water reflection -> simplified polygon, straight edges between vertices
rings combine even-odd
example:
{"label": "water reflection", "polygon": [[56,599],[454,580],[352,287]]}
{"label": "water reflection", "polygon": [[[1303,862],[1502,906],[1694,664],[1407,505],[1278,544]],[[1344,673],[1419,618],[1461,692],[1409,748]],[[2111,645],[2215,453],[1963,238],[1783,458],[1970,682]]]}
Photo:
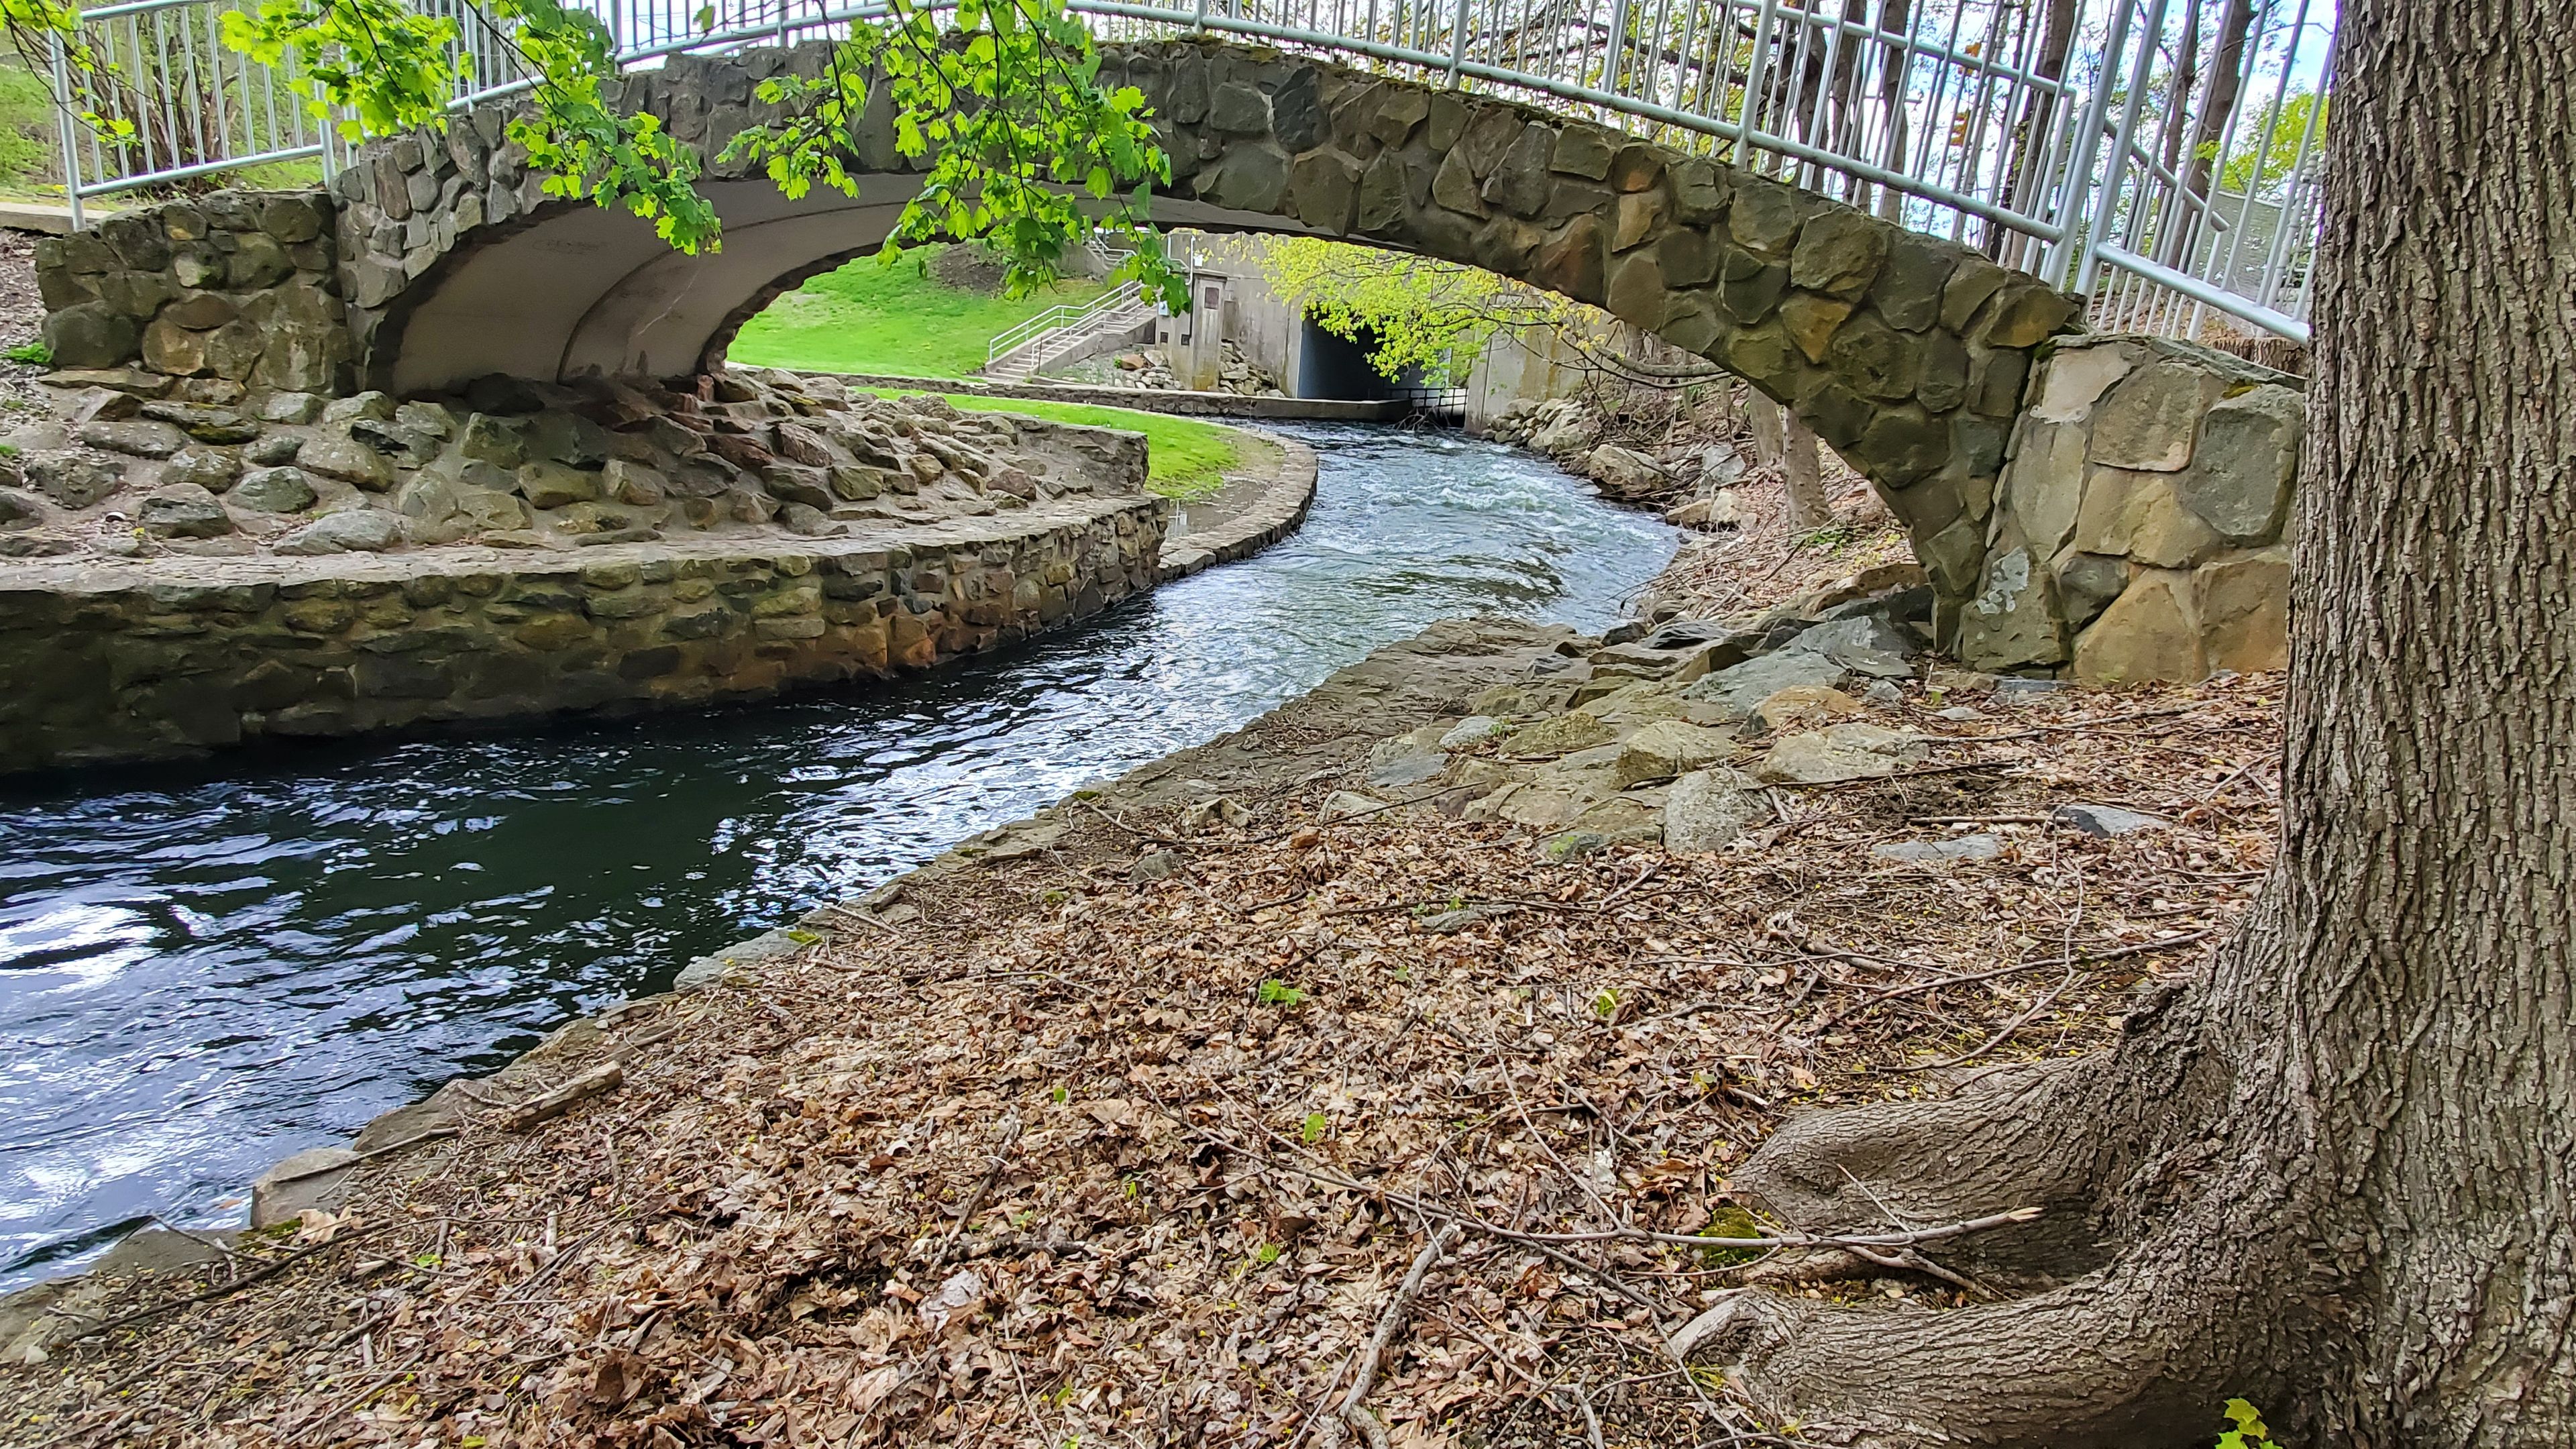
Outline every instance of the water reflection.
{"label": "water reflection", "polygon": [[1602,626],[1672,552],[1670,529],[1607,505],[1544,463],[1470,440],[1354,427],[1298,428],[1324,454],[1321,494],[1303,531],[1256,559],[1185,580],[1077,630],[938,677],[729,711],[563,727],[503,737],[317,747],[180,768],[91,772],[0,795],[0,1265],[0,1287],[77,1256],[144,1214],[218,1221],[238,1213],[243,1183],[281,1155],[345,1134],[461,1069],[488,1070],[568,1016],[656,986],[689,957],[876,881],[1082,785],[1232,728],[1378,646],[1443,617],[1490,610]]}

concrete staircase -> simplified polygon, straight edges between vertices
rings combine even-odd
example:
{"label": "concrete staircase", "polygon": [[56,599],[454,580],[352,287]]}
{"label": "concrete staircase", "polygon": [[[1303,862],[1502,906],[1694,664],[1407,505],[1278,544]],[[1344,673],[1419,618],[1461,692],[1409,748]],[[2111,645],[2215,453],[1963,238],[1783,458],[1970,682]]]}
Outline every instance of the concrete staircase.
{"label": "concrete staircase", "polygon": [[1039,314],[996,336],[989,345],[983,374],[994,382],[1023,383],[1049,365],[1065,359],[1102,339],[1135,331],[1157,315],[1154,303],[1143,296],[1137,283],[1131,281],[1111,290],[1083,307],[1059,306]]}

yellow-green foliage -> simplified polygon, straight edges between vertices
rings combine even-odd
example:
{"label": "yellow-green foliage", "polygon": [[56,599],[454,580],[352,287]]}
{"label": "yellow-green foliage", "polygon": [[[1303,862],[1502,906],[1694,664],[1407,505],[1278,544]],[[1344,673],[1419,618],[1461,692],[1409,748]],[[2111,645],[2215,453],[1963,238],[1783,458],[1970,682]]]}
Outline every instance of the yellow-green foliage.
{"label": "yellow-green foliage", "polygon": [[1372,337],[1371,366],[1392,381],[1416,366],[1429,386],[1459,386],[1498,328],[1555,325],[1574,304],[1518,285],[1483,269],[1316,238],[1273,238],[1261,250],[1261,268],[1274,293],[1299,305],[1325,329],[1354,342]]}

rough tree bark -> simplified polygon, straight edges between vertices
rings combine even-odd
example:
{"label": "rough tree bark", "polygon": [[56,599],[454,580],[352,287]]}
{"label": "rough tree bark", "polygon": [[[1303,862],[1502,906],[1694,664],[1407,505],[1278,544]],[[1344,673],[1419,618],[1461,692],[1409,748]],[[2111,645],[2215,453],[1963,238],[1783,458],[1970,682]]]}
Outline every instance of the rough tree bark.
{"label": "rough tree bark", "polygon": [[[2006,192],[2015,208],[2026,211],[2033,207],[2040,190],[2048,181],[2048,167],[2039,161],[2045,155],[2059,120],[2059,100],[2053,91],[2034,87],[2023,103],[2022,117],[2014,126]],[[2036,72],[2051,81],[2063,78],[2075,30],[2077,0],[2046,0]],[[1988,225],[1985,246],[1988,255],[2008,265],[2024,265],[2032,244],[2023,234],[1993,223]]]}
{"label": "rough tree bark", "polygon": [[1749,401],[1747,415],[1754,442],[1757,464],[1778,469],[1782,475],[1790,525],[1803,531],[1829,526],[1836,519],[1822,483],[1819,441],[1812,429],[1791,410],[1756,394]]}
{"label": "rough tree bark", "polygon": [[2026,1237],[1977,1245],[1979,1260],[2023,1295],[1957,1311],[1840,1308],[1746,1293],[1712,1313],[1698,1340],[1758,1400],[1832,1442],[2158,1447],[2209,1443],[2225,1397],[2251,1398],[2290,1444],[2455,1449],[2576,1443],[2576,861],[2576,246],[2576,0],[2348,0],[2343,9],[2296,578],[2281,854],[2250,920],[2195,980],[2153,994],[2107,1054],[1986,1083],[1947,1102],[1821,1114],[1791,1125],[1734,1177],[1735,1190],[1805,1228],[1829,1229],[2038,1204],[2049,1209]]}

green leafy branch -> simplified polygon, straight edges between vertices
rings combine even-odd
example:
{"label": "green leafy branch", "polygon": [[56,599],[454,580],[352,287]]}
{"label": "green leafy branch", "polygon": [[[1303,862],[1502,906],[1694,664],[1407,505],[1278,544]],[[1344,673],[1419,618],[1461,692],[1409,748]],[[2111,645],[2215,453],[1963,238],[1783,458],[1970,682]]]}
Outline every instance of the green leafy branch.
{"label": "green leafy branch", "polygon": [[1061,278],[1073,253],[1098,236],[1112,238],[1133,250],[1112,280],[1136,279],[1175,312],[1187,308],[1186,287],[1147,218],[1152,184],[1171,180],[1170,160],[1156,144],[1142,92],[1131,86],[1104,89],[1091,33],[1059,0],[964,0],[946,13],[915,0],[895,0],[882,22],[855,22],[820,76],[781,75],[762,82],[756,97],[792,113],[783,121],[749,128],[731,140],[723,159],[759,163],[789,197],[799,197],[818,182],[855,197],[858,185],[846,159],[875,85],[889,91],[896,153],[931,160],[920,190],[904,208],[881,254],[891,263],[904,246],[943,237],[988,243],[1004,262],[1006,291],[1018,298]]}

